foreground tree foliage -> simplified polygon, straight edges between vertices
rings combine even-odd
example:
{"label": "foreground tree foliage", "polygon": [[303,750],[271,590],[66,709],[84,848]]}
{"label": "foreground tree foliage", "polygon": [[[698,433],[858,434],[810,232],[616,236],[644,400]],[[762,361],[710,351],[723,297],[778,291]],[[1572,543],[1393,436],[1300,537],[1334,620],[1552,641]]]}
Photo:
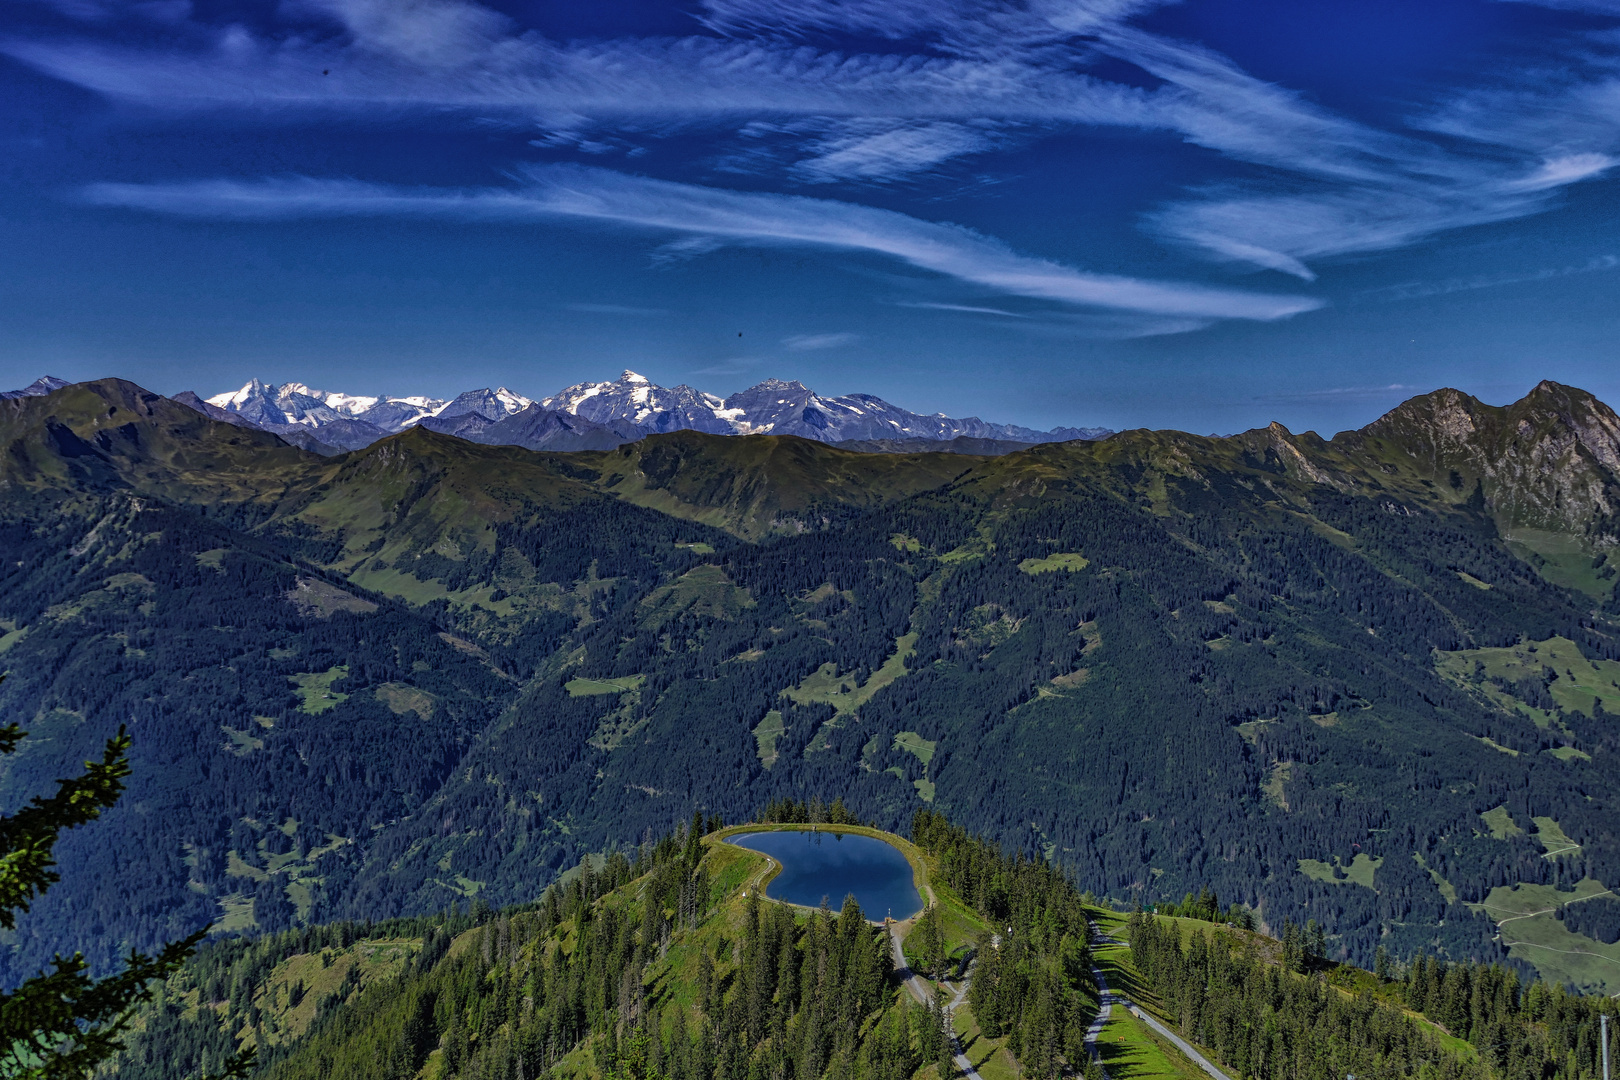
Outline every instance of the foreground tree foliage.
{"label": "foreground tree foliage", "polygon": [[[52,971],[41,973],[0,996],[0,1076],[38,1080],[65,1080],[87,1076],[117,1052],[139,1006],[151,998],[157,983],[178,971],[207,933],[203,930],[166,945],[154,956],[131,950],[122,973],[94,979],[82,954],[55,957]],[[123,728],[106,743],[101,761],[86,761],[83,775],[59,781],[55,795],[36,797],[14,814],[0,818],[0,929],[14,931],[18,915],[28,911],[32,902],[60,880],[53,855],[60,832],[95,820],[119,799],[129,773],[129,737]],[[0,729],[0,755],[14,754],[28,733],[14,722]],[[254,1057],[251,1051],[230,1057],[220,1077],[244,1077]]]}

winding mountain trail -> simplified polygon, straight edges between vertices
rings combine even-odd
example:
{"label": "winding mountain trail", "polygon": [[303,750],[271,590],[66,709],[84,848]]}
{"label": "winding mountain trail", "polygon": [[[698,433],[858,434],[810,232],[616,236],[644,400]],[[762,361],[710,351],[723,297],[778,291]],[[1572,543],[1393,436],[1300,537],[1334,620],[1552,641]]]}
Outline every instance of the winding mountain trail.
{"label": "winding mountain trail", "polygon": [[[970,964],[953,998],[945,1007],[945,1018],[954,1054],[952,1058],[967,1080],[985,1080],[974,1067],[950,1024],[950,1018],[958,1006],[965,1000],[973,968]],[[904,983],[919,1003],[927,1004],[929,997],[926,983],[910,969],[902,948],[902,938],[897,931],[900,924],[891,923],[891,939],[896,973],[900,974]]]}
{"label": "winding mountain trail", "polygon": [[[1101,967],[1094,965],[1092,971],[1098,987],[1101,1004],[1098,1015],[1086,1033],[1084,1046],[1101,1063],[1097,1040],[1111,1015],[1113,1005],[1117,1003],[1129,1011],[1131,1015],[1169,1042],[1214,1080],[1232,1080],[1229,1076],[1192,1046],[1146,1011],[1132,1003],[1127,996],[1110,988]],[[1105,934],[1095,922],[1087,919],[1092,932],[1094,948],[1101,946],[1130,949],[1129,943]]]}

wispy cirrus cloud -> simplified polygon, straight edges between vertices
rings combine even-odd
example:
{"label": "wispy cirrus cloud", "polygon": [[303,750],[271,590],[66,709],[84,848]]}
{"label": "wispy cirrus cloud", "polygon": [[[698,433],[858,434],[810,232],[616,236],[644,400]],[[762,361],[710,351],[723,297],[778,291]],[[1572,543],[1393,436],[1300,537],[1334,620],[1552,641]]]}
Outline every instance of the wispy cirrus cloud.
{"label": "wispy cirrus cloud", "polygon": [[[113,97],[168,109],[416,111],[520,118],[547,128],[546,147],[583,154],[635,150],[610,130],[657,120],[730,128],[745,145],[750,131],[770,129],[792,146],[781,152],[747,144],[720,167],[802,183],[877,183],[936,174],[949,162],[986,155],[1044,131],[1105,125],[1168,135],[1253,169],[1246,177],[1203,187],[1144,212],[1142,222],[1152,235],[1211,257],[1313,280],[1313,263],[1348,254],[1399,249],[1450,230],[1539,214],[1569,185],[1599,179],[1620,159],[1620,69],[1597,37],[1558,71],[1504,72],[1489,90],[1456,92],[1394,131],[1341,116],[1292,89],[1257,79],[1214,50],[1138,30],[1130,22],[1163,0],[705,0],[706,33],[573,43],[551,41],[474,0],[287,0],[278,9],[288,24],[277,34],[196,22],[152,45],[108,37],[0,39],[0,51],[55,76]],[[1128,64],[1147,76],[1131,84],[1094,75],[1099,61]],[[1620,0],[1538,0],[1545,5],[1620,13]],[[824,44],[839,33],[891,44],[846,51]],[[689,256],[694,240],[667,250],[664,259]]]}
{"label": "wispy cirrus cloud", "polygon": [[988,151],[999,141],[996,131],[988,124],[973,125],[936,120],[922,121],[867,120],[840,125],[838,132],[808,145],[810,155],[793,166],[792,173],[812,183],[851,180],[891,180],[930,170],[947,161]]}
{"label": "wispy cirrus cloud", "polygon": [[992,0],[886,0],[705,0],[706,24],[727,34],[792,31],[840,31],[894,39],[921,38],[956,51],[972,54],[1066,42],[1101,31],[1175,0],[1030,0],[1024,4]]}
{"label": "wispy cirrus cloud", "polygon": [[1587,260],[1583,263],[1525,271],[1475,275],[1427,282],[1408,282],[1368,291],[1355,298],[1361,302],[1391,302],[1523,284],[1529,284],[1620,269],[1620,256],[1602,255]]}
{"label": "wispy cirrus cloud", "polygon": [[564,306],[569,310],[583,313],[634,316],[660,316],[669,314],[668,309],[607,303],[570,303]]}
{"label": "wispy cirrus cloud", "polygon": [[57,77],[116,98],[169,108],[288,109],[447,108],[535,117],[660,118],[780,116],[1040,119],[1078,123],[1157,125],[1153,93],[1073,72],[1066,75],[1014,56],[992,59],[835,52],[773,40],[732,40],[710,37],[624,39],[566,46],[529,32],[490,40],[459,34],[456,47],[428,61],[429,48],[409,47],[417,33],[382,34],[357,20],[344,36],[299,32],[275,39],[254,36],[238,27],[198,31],[186,48],[162,48],[100,40],[0,40],[0,51]]}
{"label": "wispy cirrus cloud", "polygon": [[861,341],[862,335],[850,332],[839,332],[808,335],[793,335],[782,340],[783,346],[792,351],[812,351],[839,348]]}
{"label": "wispy cirrus cloud", "polygon": [[301,178],[247,182],[223,180],[173,184],[100,184],[84,191],[88,202],[188,217],[275,220],[322,216],[425,216],[477,221],[526,221],[560,217],[593,220],[633,228],[681,233],[712,243],[812,246],[871,253],[894,258],[914,267],[1006,294],[1074,306],[1105,308],[1142,314],[1223,319],[1275,320],[1319,308],[1323,302],[1312,297],[1261,293],[1087,272],[1053,261],[1021,254],[995,239],[969,229],[836,200],[728,190],[642,178],[599,168],[551,166],[528,169],[522,185],[514,188],[424,189]]}
{"label": "wispy cirrus cloud", "polygon": [[1333,115],[1295,93],[1251,77],[1225,58],[1199,48],[1123,29],[1105,37],[1102,47],[1188,92],[1174,108],[1186,111],[1175,125],[1191,140],[1229,156],[1281,171],[1264,179],[1207,188],[1195,198],[1173,202],[1144,216],[1149,229],[1164,237],[1198,247],[1215,256],[1314,280],[1308,262],[1342,254],[1392,250],[1416,243],[1443,231],[1519,218],[1542,211],[1561,187],[1599,177],[1617,162],[1607,154],[1563,152],[1547,138],[1531,140],[1517,157],[1505,157],[1475,132],[1466,144],[1444,147],[1413,132],[1387,132]]}
{"label": "wispy cirrus cloud", "polygon": [[1001,317],[1024,319],[1029,315],[992,307],[941,302],[929,302],[913,301],[911,302],[897,302],[895,306],[922,309],[977,314],[986,314]]}

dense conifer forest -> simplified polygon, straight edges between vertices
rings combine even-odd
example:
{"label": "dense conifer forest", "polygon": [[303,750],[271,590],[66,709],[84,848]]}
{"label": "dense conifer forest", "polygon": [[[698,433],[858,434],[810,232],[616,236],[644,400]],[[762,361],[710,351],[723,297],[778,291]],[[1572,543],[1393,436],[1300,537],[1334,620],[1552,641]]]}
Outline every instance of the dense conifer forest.
{"label": "dense conifer forest", "polygon": [[[370,925],[342,924],[211,946],[171,986],[114,1075],[127,1080],[155,1080],[218,1061],[243,1036],[261,1046],[262,1075],[279,1078],[413,1076],[433,1055],[434,1076],[487,1078],[598,1075],[675,1080],[744,1080],[753,1075],[904,1080],[944,1054],[946,1037],[937,1003],[920,1003],[899,991],[888,930],[869,923],[851,896],[839,910],[805,911],[765,900],[742,880],[757,877],[758,859],[731,847],[709,850],[697,819],[689,829],[637,849],[633,860],[616,851],[593,871],[591,860],[532,905]],[[272,971],[296,958],[318,956],[326,966],[363,940],[394,942],[410,959],[362,986],[361,966],[354,965],[319,999],[302,1032],[286,1022],[310,992],[302,981],[273,987]]]}
{"label": "dense conifer forest", "polygon": [[[905,830],[919,810],[942,813],[1002,851],[1034,853],[1121,908],[1216,895],[1260,928],[1317,925],[1323,960],[1478,960],[1594,991],[1620,991],[1609,949],[1620,930],[1601,894],[1620,881],[1620,797],[1608,781],[1620,753],[1620,633],[1611,562],[1620,489],[1597,440],[1614,415],[1590,397],[1550,383],[1505,410],[1439,391],[1331,441],[1270,428],[1222,439],[1146,431],[992,457],[860,454],[777,437],[659,436],[606,453],[542,454],[412,430],[352,454],[322,459],[112,379],[0,404],[0,651],[0,708],[31,732],[0,784],[1,806],[70,771],[127,723],[134,770],[125,802],[59,845],[63,879],[0,948],[0,979],[13,984],[60,950],[83,949],[96,967],[199,928],[256,936],[527,903],[593,851],[775,803],[778,820],[856,821]],[[1056,979],[1066,933],[1015,929],[1023,975],[1052,989],[1038,1042],[1061,1047],[1082,1005]]]}
{"label": "dense conifer forest", "polygon": [[[1180,914],[1119,913],[1091,902],[1047,859],[1003,850],[926,810],[915,817],[912,833],[932,903],[910,924],[874,925],[849,897],[838,911],[792,907],[761,895],[763,858],[703,834],[704,819],[661,839],[583,863],[535,902],[498,911],[482,905],[434,916],[372,924],[341,923],[213,943],[168,982],[108,1078],[158,1080],[208,1068],[243,1045],[260,1048],[257,1076],[512,1080],[544,1077],[625,1080],[745,1080],[758,1075],[837,1080],[953,1080],[958,1048],[987,1070],[1001,1053],[1019,1076],[1100,1078],[1117,1039],[1142,1040],[1120,1003],[1095,1048],[1085,1038],[1101,1003],[1092,971],[1099,962],[1148,1009],[1236,1076],[1256,1080],[1396,1076],[1462,1080],[1596,1080],[1601,1060],[1599,1016],[1620,1017],[1612,1000],[1577,995],[1499,965],[1446,962],[1426,956],[1398,965],[1380,953],[1377,973],[1326,959],[1316,929],[1287,926],[1280,941],[1247,929],[1208,892],[1173,906]],[[921,1001],[901,981],[916,974],[931,979]],[[896,939],[902,937],[911,972],[894,970]]]}

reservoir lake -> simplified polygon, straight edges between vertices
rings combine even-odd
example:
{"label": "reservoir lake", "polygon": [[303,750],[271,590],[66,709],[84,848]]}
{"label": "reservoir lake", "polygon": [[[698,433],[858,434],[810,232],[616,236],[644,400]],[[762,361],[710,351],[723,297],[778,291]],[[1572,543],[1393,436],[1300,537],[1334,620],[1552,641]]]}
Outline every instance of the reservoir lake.
{"label": "reservoir lake", "polygon": [[880,922],[887,914],[900,921],[918,913],[923,905],[913,881],[911,865],[897,848],[882,840],[858,834],[797,830],[748,833],[730,837],[729,843],[773,857],[783,868],[766,886],[767,897],[813,908],[825,900],[836,914],[846,895],[853,893],[867,919]]}

